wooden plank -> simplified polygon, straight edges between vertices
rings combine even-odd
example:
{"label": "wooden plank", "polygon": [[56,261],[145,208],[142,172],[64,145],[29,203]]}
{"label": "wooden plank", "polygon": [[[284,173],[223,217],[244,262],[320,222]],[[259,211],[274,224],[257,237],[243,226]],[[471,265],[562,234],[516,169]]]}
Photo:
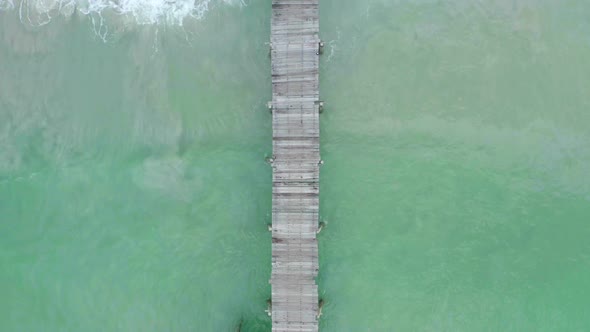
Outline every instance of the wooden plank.
{"label": "wooden plank", "polygon": [[319,122],[319,0],[273,0],[271,22],[271,67],[273,96],[271,104],[273,116],[273,171],[272,226],[272,272],[270,281],[272,286],[272,331],[318,331],[318,293],[315,279],[319,270],[317,236],[319,209],[319,172],[320,154],[319,139],[320,135]]}

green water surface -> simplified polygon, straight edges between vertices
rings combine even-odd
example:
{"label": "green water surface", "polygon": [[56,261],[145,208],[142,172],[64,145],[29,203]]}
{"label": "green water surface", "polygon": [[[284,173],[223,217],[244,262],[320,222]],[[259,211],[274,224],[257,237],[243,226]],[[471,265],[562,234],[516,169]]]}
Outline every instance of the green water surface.
{"label": "green water surface", "polygon": [[[590,331],[590,93],[590,3],[582,0],[451,0],[321,0],[321,36],[327,45],[321,63],[321,93],[326,105],[322,118],[321,216],[328,226],[320,235],[320,295],[325,301],[320,331]],[[57,17],[38,29],[19,22],[17,10],[0,12],[0,331],[234,331],[242,320],[242,331],[270,331],[271,321],[264,311],[270,292],[270,237],[265,226],[270,221],[271,170],[263,159],[271,150],[270,115],[265,107],[271,91],[268,50],[270,6],[267,0],[251,0],[244,6],[214,5],[202,20],[187,20],[183,27],[161,25],[117,26],[113,17],[107,43],[97,37],[87,16]]]}

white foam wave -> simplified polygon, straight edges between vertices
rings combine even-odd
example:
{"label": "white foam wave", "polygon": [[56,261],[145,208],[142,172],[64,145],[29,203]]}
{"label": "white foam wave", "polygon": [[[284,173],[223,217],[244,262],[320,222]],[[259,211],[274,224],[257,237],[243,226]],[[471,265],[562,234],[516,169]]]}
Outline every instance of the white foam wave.
{"label": "white foam wave", "polygon": [[212,6],[216,4],[230,4],[245,5],[244,0],[19,0],[0,0],[0,10],[18,10],[20,19],[25,23],[37,26],[49,23],[53,17],[60,16],[69,17],[76,12],[89,16],[94,20],[99,19],[101,27],[104,23],[105,17],[117,16],[130,19],[135,23],[142,25],[149,24],[161,24],[181,26],[185,20],[191,18],[202,19]]}

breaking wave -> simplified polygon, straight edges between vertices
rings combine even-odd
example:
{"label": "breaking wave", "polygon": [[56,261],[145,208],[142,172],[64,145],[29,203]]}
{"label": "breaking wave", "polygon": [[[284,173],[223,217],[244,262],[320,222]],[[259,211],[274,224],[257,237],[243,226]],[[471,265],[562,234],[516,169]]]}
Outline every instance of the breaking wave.
{"label": "breaking wave", "polygon": [[186,19],[202,19],[212,6],[220,4],[226,4],[245,5],[244,0],[19,0],[0,0],[0,11],[17,10],[21,22],[35,26],[41,26],[50,22],[53,18],[61,16],[68,18],[77,13],[88,16],[93,20],[97,20],[101,27],[106,23],[107,18],[115,17],[141,25],[149,25],[160,24],[182,26]]}

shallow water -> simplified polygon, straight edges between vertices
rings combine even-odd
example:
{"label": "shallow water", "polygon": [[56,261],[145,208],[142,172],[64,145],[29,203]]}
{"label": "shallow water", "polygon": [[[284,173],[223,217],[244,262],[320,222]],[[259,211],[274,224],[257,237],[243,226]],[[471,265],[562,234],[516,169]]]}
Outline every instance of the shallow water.
{"label": "shallow water", "polygon": [[[321,91],[327,107],[322,117],[322,217],[328,226],[320,235],[320,292],[326,303],[321,323],[321,331],[586,331],[590,326],[585,310],[590,289],[590,226],[590,143],[589,124],[590,43],[589,4],[583,1],[456,1],[321,0],[321,30],[327,49],[322,59]],[[18,4],[0,13],[0,294],[0,331],[233,331],[243,319],[243,331],[269,331],[270,320],[263,311],[270,292],[270,238],[265,226],[270,220],[271,169],[263,162],[271,147],[270,114],[264,109],[270,93],[268,48],[270,6],[261,0],[246,2],[213,2],[201,16],[189,15],[179,21],[156,15],[153,22],[138,21],[136,16],[104,10],[85,15],[83,3],[70,15],[58,14],[41,27],[22,19]]]}

